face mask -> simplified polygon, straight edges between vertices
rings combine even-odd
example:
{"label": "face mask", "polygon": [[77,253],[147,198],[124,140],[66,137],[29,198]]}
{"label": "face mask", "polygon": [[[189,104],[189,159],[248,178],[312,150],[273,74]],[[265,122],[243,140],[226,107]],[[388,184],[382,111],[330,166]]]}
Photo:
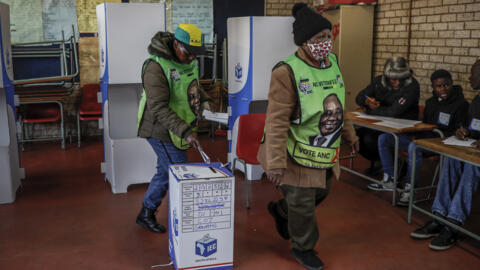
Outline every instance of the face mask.
{"label": "face mask", "polygon": [[313,56],[316,60],[326,59],[329,55],[330,54],[332,45],[331,44],[331,40],[329,39],[322,42],[309,44],[307,42],[308,47],[310,50]]}

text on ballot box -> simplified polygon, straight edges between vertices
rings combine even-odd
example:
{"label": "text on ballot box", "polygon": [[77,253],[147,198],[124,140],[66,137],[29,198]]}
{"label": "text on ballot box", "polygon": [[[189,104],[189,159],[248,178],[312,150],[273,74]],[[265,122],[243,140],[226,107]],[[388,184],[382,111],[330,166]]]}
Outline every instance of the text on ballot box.
{"label": "text on ballot box", "polygon": [[234,178],[231,172],[217,163],[202,163],[176,164],[169,166],[169,250],[170,256],[176,269],[233,269],[233,241],[234,219]]}

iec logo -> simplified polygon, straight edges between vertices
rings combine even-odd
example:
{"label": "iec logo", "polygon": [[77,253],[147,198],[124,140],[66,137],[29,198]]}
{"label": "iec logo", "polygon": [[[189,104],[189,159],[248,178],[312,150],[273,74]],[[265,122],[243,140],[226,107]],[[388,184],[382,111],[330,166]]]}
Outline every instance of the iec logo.
{"label": "iec logo", "polygon": [[201,239],[196,241],[195,246],[195,254],[200,256],[207,257],[217,252],[217,239],[212,238],[207,234]]}
{"label": "iec logo", "polygon": [[242,68],[240,64],[241,63],[237,63],[235,66],[235,76],[238,80],[239,79],[242,77]]}

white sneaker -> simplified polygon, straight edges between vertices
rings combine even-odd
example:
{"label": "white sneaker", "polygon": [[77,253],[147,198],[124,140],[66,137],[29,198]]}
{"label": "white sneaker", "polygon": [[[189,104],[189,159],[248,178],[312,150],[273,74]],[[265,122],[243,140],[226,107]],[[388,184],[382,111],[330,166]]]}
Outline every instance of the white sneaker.
{"label": "white sneaker", "polygon": [[400,194],[400,198],[398,202],[399,205],[404,206],[408,206],[410,201],[410,191],[406,192],[403,192]]}
{"label": "white sneaker", "polygon": [[370,184],[366,187],[372,190],[379,191],[393,191],[394,182],[392,177],[385,173],[384,174],[382,181],[382,184],[374,183],[373,183]]}

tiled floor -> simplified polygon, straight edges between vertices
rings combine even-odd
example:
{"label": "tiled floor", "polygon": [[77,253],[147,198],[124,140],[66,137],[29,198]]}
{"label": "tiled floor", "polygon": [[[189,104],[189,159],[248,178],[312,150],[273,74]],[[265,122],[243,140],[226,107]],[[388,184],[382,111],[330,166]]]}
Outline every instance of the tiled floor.
{"label": "tiled floor", "polygon": [[[78,148],[73,143],[63,152],[56,143],[39,143],[27,145],[21,159],[27,175],[22,188],[18,191],[16,203],[0,205],[0,269],[150,269],[151,265],[169,263],[167,234],[157,235],[149,232],[135,224],[135,218],[141,206],[141,198],[147,188],[146,184],[131,186],[126,194],[112,194],[100,171],[100,163],[103,159],[103,149],[101,141],[91,139]],[[406,223],[406,209],[391,207],[389,193],[369,192],[365,187],[366,182],[344,172],[340,181],[334,181],[329,197],[317,209],[320,237],[315,249],[329,270],[360,269],[376,270],[435,269],[480,269],[480,244],[465,236],[456,247],[444,252],[435,252],[428,249],[428,241],[414,241],[408,234],[426,219],[416,212],[412,226]],[[276,234],[273,222],[266,210],[267,203],[271,200],[280,198],[279,191],[265,180],[252,182],[252,207],[249,211],[245,207],[244,181],[242,173],[237,173],[235,212],[234,261],[235,269],[270,269],[281,270],[302,268],[289,256],[290,245]],[[204,148],[213,160],[226,161],[227,143],[225,137],[217,137],[215,141],[202,137]],[[468,226],[480,233],[480,206],[477,199]],[[157,216],[161,223],[167,223],[167,204],[162,204]],[[190,161],[201,161],[200,155],[194,151],[189,151]],[[362,167],[365,162],[358,161],[355,166]],[[155,269],[173,269],[172,265]]]}

